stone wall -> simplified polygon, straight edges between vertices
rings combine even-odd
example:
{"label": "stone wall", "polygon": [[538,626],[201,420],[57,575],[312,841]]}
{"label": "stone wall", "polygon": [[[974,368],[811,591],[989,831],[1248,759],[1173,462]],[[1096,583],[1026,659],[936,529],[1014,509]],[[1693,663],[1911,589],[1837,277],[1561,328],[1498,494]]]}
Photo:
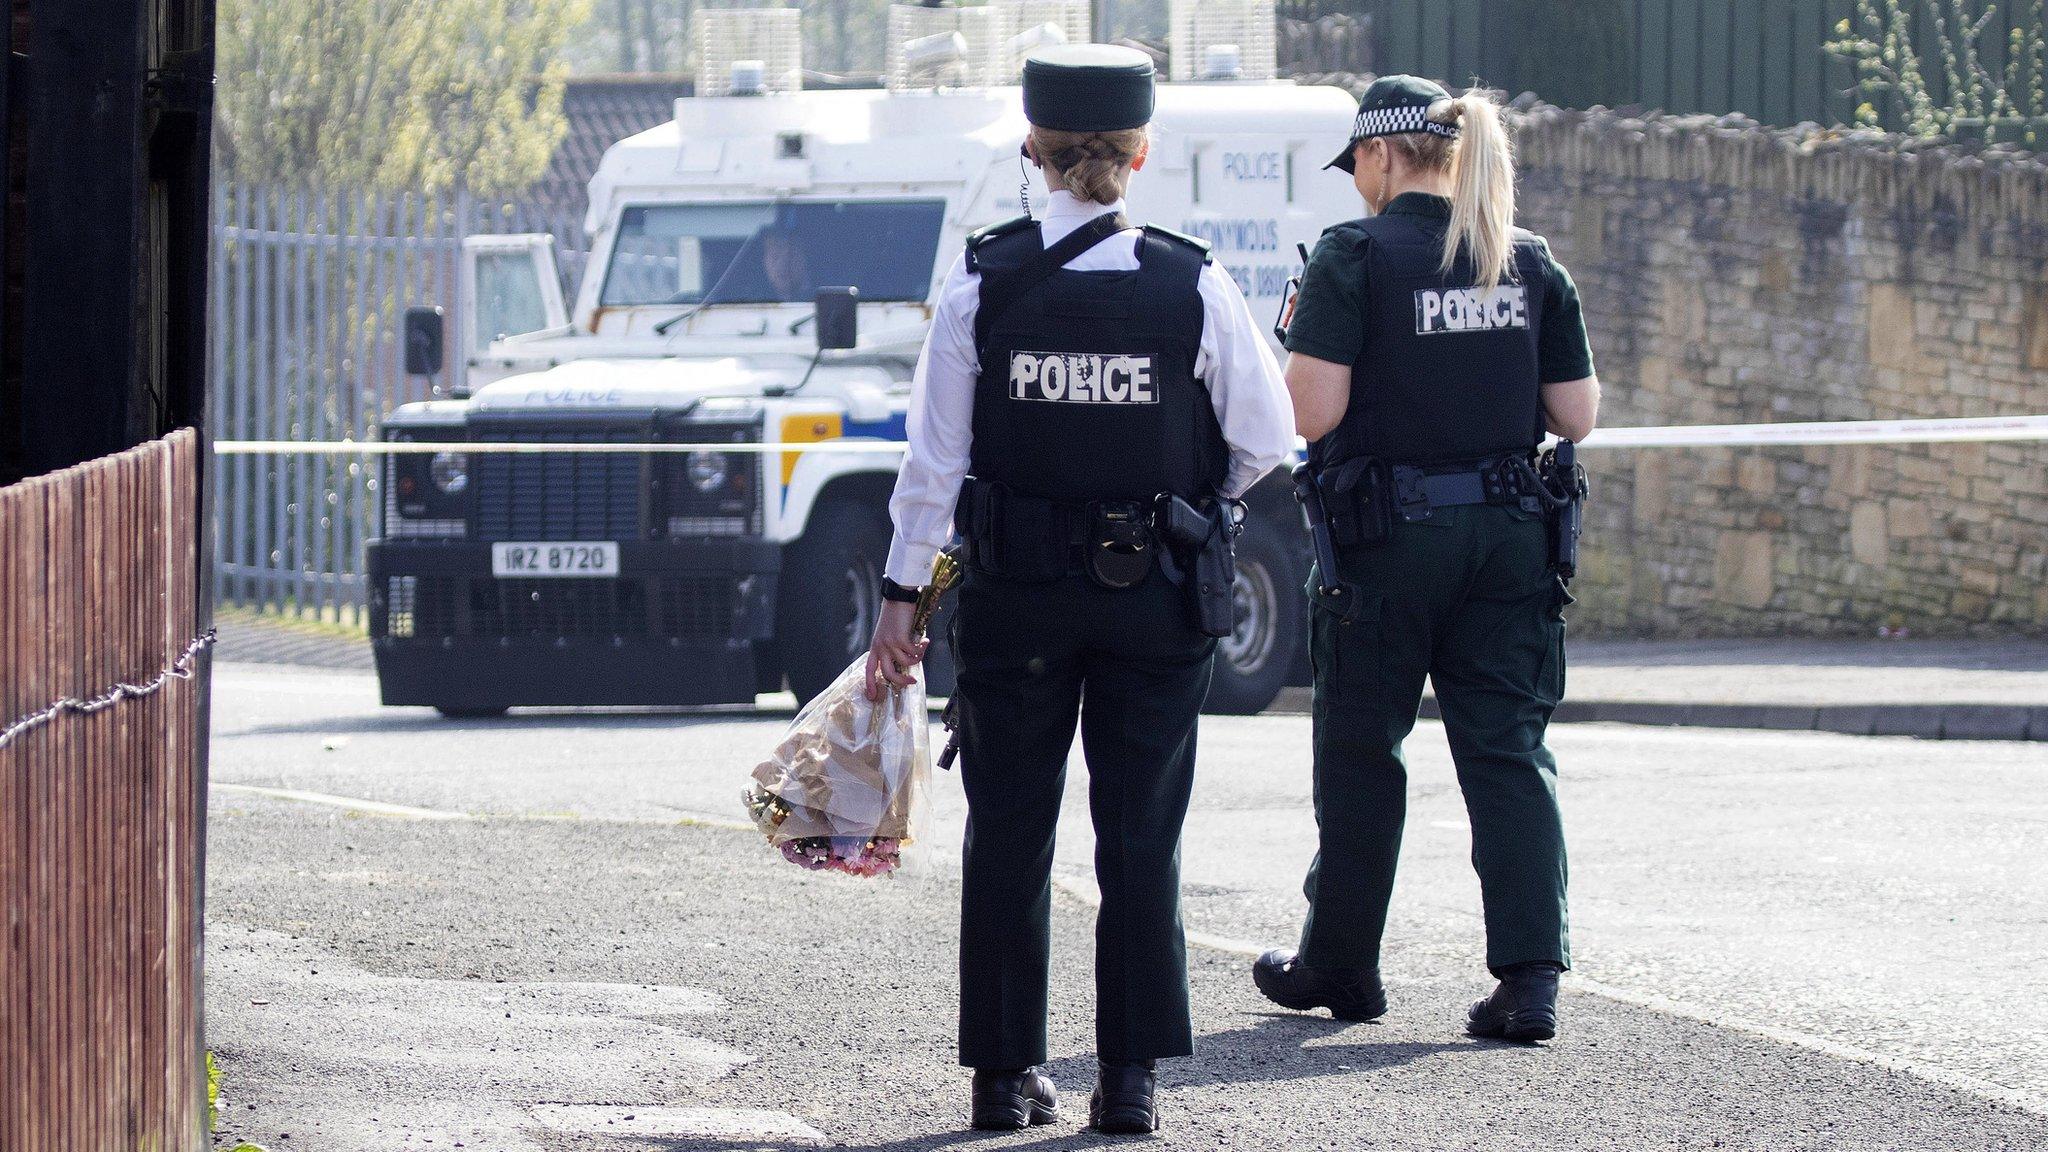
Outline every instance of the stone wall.
{"label": "stone wall", "polygon": [[[1605,392],[1603,424],[1622,426],[2048,414],[2048,161],[2010,148],[1930,144],[1865,132],[1764,129],[1740,117],[1641,117],[1534,106],[1518,118],[1523,224],[1545,234],[1580,284]],[[2048,635],[2048,442],[1806,448],[1586,450],[1594,487],[1574,621],[1595,634],[1666,636],[1801,634]],[[1360,90],[1360,78],[1337,74],[1320,80]]]}
{"label": "stone wall", "polygon": [[[1776,132],[1738,121],[1645,119],[1535,108],[1519,126],[1524,224],[1546,234],[1580,284],[1606,394],[1602,421],[1612,426],[2048,414],[2048,167],[2023,152],[1909,147],[1880,136],[1801,129]],[[1656,635],[1807,633],[1961,635],[2048,634],[2048,443],[1779,448],[1587,450],[1594,483],[1577,617],[1596,632]]]}

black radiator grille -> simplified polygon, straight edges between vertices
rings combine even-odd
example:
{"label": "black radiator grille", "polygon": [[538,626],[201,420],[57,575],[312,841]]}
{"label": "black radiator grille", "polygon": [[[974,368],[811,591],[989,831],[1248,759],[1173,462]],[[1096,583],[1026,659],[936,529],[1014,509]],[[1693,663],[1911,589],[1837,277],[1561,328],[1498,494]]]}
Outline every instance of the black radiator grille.
{"label": "black radiator grille", "polygon": [[[423,633],[419,631],[422,621],[441,622],[456,619],[458,615],[455,599],[460,592],[462,581],[457,579],[411,576],[394,576],[387,579],[380,635],[409,638],[424,634],[445,635],[449,633]],[[428,628],[438,627],[438,623],[429,623]]]}
{"label": "black radiator grille", "polygon": [[398,632],[394,613],[391,635],[409,635],[415,638],[596,637],[722,639],[733,635],[739,602],[736,580],[720,577],[686,576],[604,579],[507,579],[459,576],[408,576],[410,632]]}
{"label": "black radiator grille", "polygon": [[650,632],[645,582],[640,580],[499,579],[472,582],[470,590],[470,626],[475,635],[546,636],[644,636]]}
{"label": "black radiator grille", "polygon": [[[647,456],[635,453],[487,453],[476,456],[476,536],[492,541],[632,540],[643,538]],[[472,429],[473,438],[485,441],[568,443],[635,443],[647,440],[649,429],[642,427],[617,427],[602,429],[511,429],[486,425]]]}
{"label": "black radiator grille", "polygon": [[666,634],[688,636],[729,636],[734,632],[737,600],[733,583],[719,580],[669,578],[661,581],[660,598],[661,617]]}

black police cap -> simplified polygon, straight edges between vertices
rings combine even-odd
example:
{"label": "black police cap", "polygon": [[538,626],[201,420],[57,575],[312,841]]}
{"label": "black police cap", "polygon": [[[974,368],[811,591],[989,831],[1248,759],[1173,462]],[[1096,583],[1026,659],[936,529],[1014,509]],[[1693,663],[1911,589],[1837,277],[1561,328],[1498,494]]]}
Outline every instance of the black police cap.
{"label": "black police cap", "polygon": [[1150,122],[1154,108],[1154,68],[1149,56],[1134,49],[1111,45],[1075,44],[1045,47],[1030,54],[1024,62],[1022,82],[1025,115],[1030,124],[1047,129],[1076,132],[1105,132],[1142,127]]}
{"label": "black police cap", "polygon": [[1363,94],[1351,137],[1340,154],[1324,168],[1337,168],[1349,173],[1355,170],[1353,149],[1360,140],[1401,133],[1424,132],[1455,138],[1460,130],[1454,125],[1440,124],[1428,119],[1429,110],[1438,103],[1452,99],[1443,87],[1428,79],[1407,75],[1394,75],[1376,79]]}

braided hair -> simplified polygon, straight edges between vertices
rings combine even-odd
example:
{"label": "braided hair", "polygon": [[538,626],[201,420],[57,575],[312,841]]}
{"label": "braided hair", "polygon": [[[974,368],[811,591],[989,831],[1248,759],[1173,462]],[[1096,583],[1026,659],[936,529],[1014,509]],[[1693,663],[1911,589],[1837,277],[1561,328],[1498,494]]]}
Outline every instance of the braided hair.
{"label": "braided hair", "polygon": [[1048,185],[1055,190],[1064,189],[1087,201],[1108,205],[1123,197],[1129,181],[1131,166],[1147,142],[1147,131],[1144,127],[1092,133],[1067,132],[1033,126],[1029,131],[1034,152],[1046,174]]}

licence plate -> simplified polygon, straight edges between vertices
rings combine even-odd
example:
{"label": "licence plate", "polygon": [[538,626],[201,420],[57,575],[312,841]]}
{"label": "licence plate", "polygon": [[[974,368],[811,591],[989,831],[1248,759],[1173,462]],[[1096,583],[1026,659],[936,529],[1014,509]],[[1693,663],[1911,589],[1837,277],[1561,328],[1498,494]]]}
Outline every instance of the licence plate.
{"label": "licence plate", "polygon": [[616,577],[619,573],[618,545],[614,542],[494,543],[492,547],[492,571],[496,577]]}

